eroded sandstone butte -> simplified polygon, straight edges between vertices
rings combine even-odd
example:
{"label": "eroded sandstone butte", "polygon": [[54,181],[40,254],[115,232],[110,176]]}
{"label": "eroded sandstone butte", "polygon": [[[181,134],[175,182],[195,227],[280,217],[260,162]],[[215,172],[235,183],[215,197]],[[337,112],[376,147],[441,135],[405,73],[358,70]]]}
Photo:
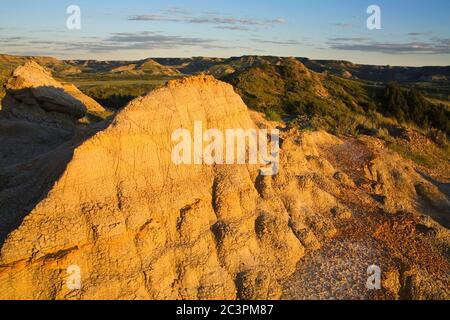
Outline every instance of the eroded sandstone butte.
{"label": "eroded sandstone butte", "polygon": [[2,109],[16,116],[38,121],[55,122],[63,120],[67,118],[79,119],[85,117],[88,112],[95,114],[100,114],[105,113],[105,109],[94,100],[84,94],[71,84],[64,84],[54,79],[49,71],[44,68],[34,61],[30,60],[23,65],[14,70],[12,76],[5,85],[6,95],[2,102]]}
{"label": "eroded sandstone butte", "polygon": [[[39,177],[44,162],[63,168],[57,177],[45,176],[48,186],[17,228],[9,233],[0,249],[0,298],[25,299],[226,299],[337,298],[449,298],[449,231],[423,214],[422,204],[433,202],[429,214],[448,210],[448,201],[436,187],[417,173],[409,163],[386,150],[374,139],[341,139],[322,132],[310,133],[284,128],[282,137],[280,174],[273,177],[261,177],[257,165],[174,165],[171,159],[171,133],[178,128],[192,129],[195,121],[202,121],[206,129],[251,128],[273,126],[257,114],[250,112],[231,86],[208,76],[199,76],[176,81],[133,101],[102,131],[100,127],[92,137],[79,135],[27,164],[32,176]],[[377,293],[368,292],[365,287],[367,266],[378,263],[383,270],[383,290]],[[82,290],[69,290],[66,285],[67,267],[77,264],[81,270]],[[7,199],[21,198],[13,187],[0,193],[3,214],[8,207]]]}

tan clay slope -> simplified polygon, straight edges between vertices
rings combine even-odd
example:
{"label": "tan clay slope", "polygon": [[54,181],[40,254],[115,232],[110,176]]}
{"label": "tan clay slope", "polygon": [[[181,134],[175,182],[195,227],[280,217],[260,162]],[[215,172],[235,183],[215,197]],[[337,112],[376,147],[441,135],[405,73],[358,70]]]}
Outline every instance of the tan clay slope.
{"label": "tan clay slope", "polygon": [[20,104],[32,107],[35,109],[41,108],[48,112],[53,112],[65,114],[77,118],[81,118],[85,116],[86,112],[93,114],[102,114],[106,112],[104,108],[91,98],[85,95],[72,84],[63,84],[53,78],[50,72],[42,67],[34,61],[30,60],[23,65],[19,67],[13,72],[12,76],[5,85],[7,95],[3,103],[5,110],[17,109],[16,105]]}
{"label": "tan clay slope", "polygon": [[162,76],[173,76],[181,74],[176,68],[161,65],[152,59],[147,59],[136,63],[123,65],[116,67],[111,70],[112,73],[133,74],[146,74]]}
{"label": "tan clay slope", "polygon": [[[111,125],[75,149],[73,157],[46,197],[26,217],[20,227],[9,235],[0,250],[0,298],[74,299],[278,299],[283,294],[287,298],[345,297],[340,284],[334,292],[329,282],[321,281],[321,258],[336,252],[347,265],[341,271],[354,287],[353,297],[369,297],[362,280],[350,278],[355,271],[365,274],[367,266],[377,262],[384,263],[399,274],[399,284],[405,275],[423,274],[435,297],[447,297],[449,266],[447,252],[450,244],[448,231],[431,221],[419,217],[421,197],[413,187],[422,184],[433,194],[440,194],[407,164],[371,141],[366,143],[342,140],[322,132],[302,133],[292,130],[283,131],[280,175],[273,177],[261,177],[257,167],[243,165],[219,166],[175,166],[171,160],[171,133],[180,127],[192,129],[194,121],[202,121],[205,128],[252,128],[270,125],[258,116],[250,115],[245,105],[231,86],[206,76],[199,76],[170,83],[165,87],[133,101],[119,114]],[[82,290],[70,291],[65,284],[66,270],[71,264],[81,267]],[[401,289],[416,298],[421,287],[406,281],[381,292],[380,298],[397,297]],[[363,242],[365,252],[381,252],[375,261],[347,254],[346,241]],[[413,246],[395,247],[401,239],[395,228],[399,226],[413,226],[408,236]],[[395,213],[403,208],[416,214],[407,219]],[[415,230],[415,225],[435,231],[425,236]],[[312,276],[304,272],[312,272],[314,286],[298,280]],[[398,183],[404,184],[397,194],[391,191]],[[377,202],[371,193],[386,200],[382,203]],[[345,161],[348,154],[356,156]],[[381,165],[384,160],[389,162],[388,166]]]}

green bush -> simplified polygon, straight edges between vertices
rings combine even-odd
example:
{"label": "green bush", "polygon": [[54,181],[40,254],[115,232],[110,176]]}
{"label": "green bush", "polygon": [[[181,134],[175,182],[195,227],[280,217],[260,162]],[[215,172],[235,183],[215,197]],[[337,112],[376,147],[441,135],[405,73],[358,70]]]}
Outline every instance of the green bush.
{"label": "green bush", "polygon": [[409,122],[414,124],[423,129],[435,128],[444,131],[447,135],[450,134],[450,112],[446,106],[442,105],[436,105],[428,101],[420,92],[413,88],[407,89],[403,88],[395,83],[389,83],[382,92],[380,99],[382,107],[380,111],[386,115],[393,117],[400,122]]}
{"label": "green bush", "polygon": [[273,109],[266,110],[266,113],[265,113],[268,120],[275,121],[282,121],[282,117],[281,116],[278,112]]}

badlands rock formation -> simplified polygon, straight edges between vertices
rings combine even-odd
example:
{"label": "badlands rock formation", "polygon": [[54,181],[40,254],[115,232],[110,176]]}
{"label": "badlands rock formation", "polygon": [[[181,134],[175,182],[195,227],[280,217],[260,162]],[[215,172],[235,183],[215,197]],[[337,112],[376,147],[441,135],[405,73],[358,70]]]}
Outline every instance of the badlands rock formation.
{"label": "badlands rock formation", "polygon": [[87,111],[94,113],[100,113],[105,112],[104,108],[92,99],[86,96],[78,90],[75,86],[68,84],[62,84],[53,78],[50,72],[45,69],[35,62],[31,60],[15,70],[12,76],[5,85],[7,94],[2,103],[4,110],[18,116],[41,121],[53,118],[57,119],[66,118],[80,119],[86,115]]}
{"label": "badlands rock formation", "polygon": [[[205,128],[223,129],[269,127],[279,125],[266,122],[260,115],[250,112],[231,86],[208,76],[199,76],[176,81],[133,101],[105,128],[99,126],[77,131],[70,139],[38,154],[29,155],[20,165],[0,173],[0,177],[8,177],[7,187],[0,188],[0,212],[2,216],[22,212],[16,228],[0,226],[7,234],[0,246],[0,298],[25,299],[204,299],[353,298],[449,298],[450,236],[448,231],[423,213],[440,216],[449,210],[448,200],[439,189],[415,171],[411,164],[386,150],[374,139],[340,139],[323,132],[310,133],[284,127],[282,135],[280,173],[273,177],[260,177],[258,165],[175,165],[171,159],[171,133],[178,128],[192,129],[195,121],[202,121]],[[367,267],[378,264],[383,272],[383,290],[371,291],[366,290]],[[71,290],[66,285],[67,267],[78,265],[81,271],[81,290]],[[81,110],[76,106],[71,114],[81,116]]]}

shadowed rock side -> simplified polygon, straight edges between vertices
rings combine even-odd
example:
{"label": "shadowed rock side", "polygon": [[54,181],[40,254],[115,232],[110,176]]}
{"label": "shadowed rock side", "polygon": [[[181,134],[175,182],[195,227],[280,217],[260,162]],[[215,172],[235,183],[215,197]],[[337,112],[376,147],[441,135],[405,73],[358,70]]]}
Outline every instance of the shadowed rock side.
{"label": "shadowed rock side", "polygon": [[[385,150],[374,140],[343,140],[322,132],[310,133],[284,129],[282,135],[280,175],[261,178],[258,166],[242,165],[174,165],[171,160],[171,133],[178,128],[193,129],[194,121],[203,121],[204,129],[251,128],[277,125],[265,121],[259,114],[251,113],[231,86],[206,75],[173,82],[131,102],[104,131],[99,132],[76,148],[66,168],[42,200],[31,211],[17,230],[9,234],[0,251],[0,298],[61,299],[260,299],[332,297],[345,298],[342,282],[334,289],[325,280],[335,274],[348,278],[354,297],[386,298],[395,297],[449,297],[449,231],[421,214],[422,191],[431,190],[427,201],[439,200],[448,211],[448,202],[436,188],[415,172],[411,165]],[[366,291],[364,278],[368,265],[377,264],[390,270],[386,288],[374,296]],[[82,289],[70,291],[65,284],[69,265],[81,267]],[[338,273],[320,267],[325,261],[332,267],[335,253],[340,260]],[[346,245],[349,241],[365,248],[354,254]],[[416,185],[426,186],[417,194]]]}
{"label": "shadowed rock side", "polygon": [[92,99],[83,94],[73,85],[60,83],[52,77],[51,73],[32,60],[19,67],[13,72],[12,76],[5,85],[6,95],[2,102],[3,110],[17,116],[31,120],[48,121],[58,122],[83,118],[87,112],[94,114],[101,114],[106,112],[105,109]]}
{"label": "shadowed rock side", "polygon": [[22,224],[22,219],[45,197],[46,193],[64,170],[67,163],[71,158],[73,149],[88,137],[106,125],[100,124],[90,127],[77,125],[77,118],[85,116],[86,110],[95,111],[105,110],[91,99],[84,95],[73,85],[63,85],[54,79],[49,72],[31,60],[15,70],[5,86],[7,94],[2,103],[3,108],[0,112],[0,246],[8,234]]}

